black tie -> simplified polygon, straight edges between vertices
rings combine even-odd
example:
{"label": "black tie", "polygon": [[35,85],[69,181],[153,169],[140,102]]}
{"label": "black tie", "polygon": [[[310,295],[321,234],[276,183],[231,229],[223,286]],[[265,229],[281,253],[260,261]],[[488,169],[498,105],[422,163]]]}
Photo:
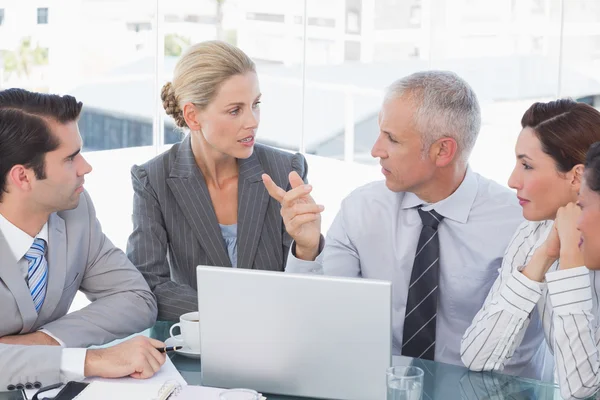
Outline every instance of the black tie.
{"label": "black tie", "polygon": [[431,360],[435,359],[436,321],[438,297],[439,263],[439,239],[437,233],[438,226],[443,217],[434,211],[423,211],[420,207],[418,210],[423,226],[419,239],[410,280],[404,324],[403,335],[402,355]]}

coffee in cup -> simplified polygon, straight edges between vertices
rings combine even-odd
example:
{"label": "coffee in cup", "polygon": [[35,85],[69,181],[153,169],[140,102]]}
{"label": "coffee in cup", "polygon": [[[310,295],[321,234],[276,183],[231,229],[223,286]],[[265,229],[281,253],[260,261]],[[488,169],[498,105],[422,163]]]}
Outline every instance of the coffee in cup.
{"label": "coffee in cup", "polygon": [[180,316],[180,322],[173,325],[170,329],[170,337],[175,337],[173,331],[177,326],[181,331],[181,338],[175,338],[182,340],[183,344],[195,352],[200,352],[200,340],[199,317],[199,312],[190,312]]}

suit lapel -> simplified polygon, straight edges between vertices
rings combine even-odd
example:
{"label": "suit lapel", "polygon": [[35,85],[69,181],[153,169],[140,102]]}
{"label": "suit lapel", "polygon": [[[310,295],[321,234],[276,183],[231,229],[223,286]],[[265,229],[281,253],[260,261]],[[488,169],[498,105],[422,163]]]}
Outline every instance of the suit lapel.
{"label": "suit lapel", "polygon": [[48,226],[48,249],[46,254],[48,265],[48,281],[45,299],[38,318],[39,321],[48,321],[52,315],[62,296],[65,283],[65,279],[67,267],[67,245],[65,225],[64,220],[55,213],[50,215]]}
{"label": "suit lapel", "polygon": [[192,152],[189,134],[180,144],[175,161],[171,169],[167,183],[184,215],[186,220],[192,228],[199,242],[213,265],[231,267],[231,263],[223,240],[207,186],[200,170],[197,165]]}
{"label": "suit lapel", "polygon": [[2,255],[0,269],[0,278],[4,283],[12,294],[15,300],[23,321],[23,327],[20,333],[28,333],[32,328],[37,318],[37,313],[34,306],[28,286],[20,268],[17,264],[18,260],[15,260],[13,254],[1,232],[0,233],[0,255]]}
{"label": "suit lapel", "polygon": [[253,266],[265,216],[269,200],[269,196],[263,183],[261,177],[264,172],[264,170],[255,151],[248,159],[239,159],[238,214],[238,267],[251,269]]}

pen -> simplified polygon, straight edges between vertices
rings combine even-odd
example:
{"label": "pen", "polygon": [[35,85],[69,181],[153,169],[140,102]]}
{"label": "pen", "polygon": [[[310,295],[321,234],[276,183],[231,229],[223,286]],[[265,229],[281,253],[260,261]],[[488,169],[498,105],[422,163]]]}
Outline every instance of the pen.
{"label": "pen", "polygon": [[166,346],[168,347],[157,348],[157,350],[161,353],[163,353],[171,351],[179,350],[183,348],[183,346]]}

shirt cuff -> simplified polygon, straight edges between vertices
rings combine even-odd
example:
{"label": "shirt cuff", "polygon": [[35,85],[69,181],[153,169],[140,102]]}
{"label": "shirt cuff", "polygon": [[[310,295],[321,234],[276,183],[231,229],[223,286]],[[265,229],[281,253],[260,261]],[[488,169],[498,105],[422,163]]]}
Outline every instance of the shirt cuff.
{"label": "shirt cuff", "polygon": [[62,354],[60,370],[61,379],[63,382],[74,381],[80,381],[84,379],[85,359],[87,350],[82,348],[62,348]]}
{"label": "shirt cuff", "polygon": [[540,283],[529,279],[518,270],[515,270],[510,276],[500,292],[501,298],[507,309],[512,311],[513,314],[520,314],[524,319],[528,317],[533,310],[540,298],[542,293],[542,289]]}
{"label": "shirt cuff", "polygon": [[546,280],[548,283],[548,288],[553,308],[555,312],[561,315],[591,311],[592,307],[592,295],[589,271],[585,266],[580,267],[550,272],[546,273]]}
{"label": "shirt cuff", "polygon": [[60,346],[64,348],[66,347],[65,343],[62,340],[55,336],[47,330],[45,329],[40,329],[39,332],[41,332],[49,336],[59,343]]}
{"label": "shirt cuff", "polygon": [[[322,273],[322,266],[320,262],[316,259],[313,261],[301,260],[296,257],[296,243],[294,240],[290,248],[290,252],[286,266],[285,271],[295,273]],[[317,257],[322,253],[325,244],[325,240],[323,236],[320,236],[319,247]]]}

